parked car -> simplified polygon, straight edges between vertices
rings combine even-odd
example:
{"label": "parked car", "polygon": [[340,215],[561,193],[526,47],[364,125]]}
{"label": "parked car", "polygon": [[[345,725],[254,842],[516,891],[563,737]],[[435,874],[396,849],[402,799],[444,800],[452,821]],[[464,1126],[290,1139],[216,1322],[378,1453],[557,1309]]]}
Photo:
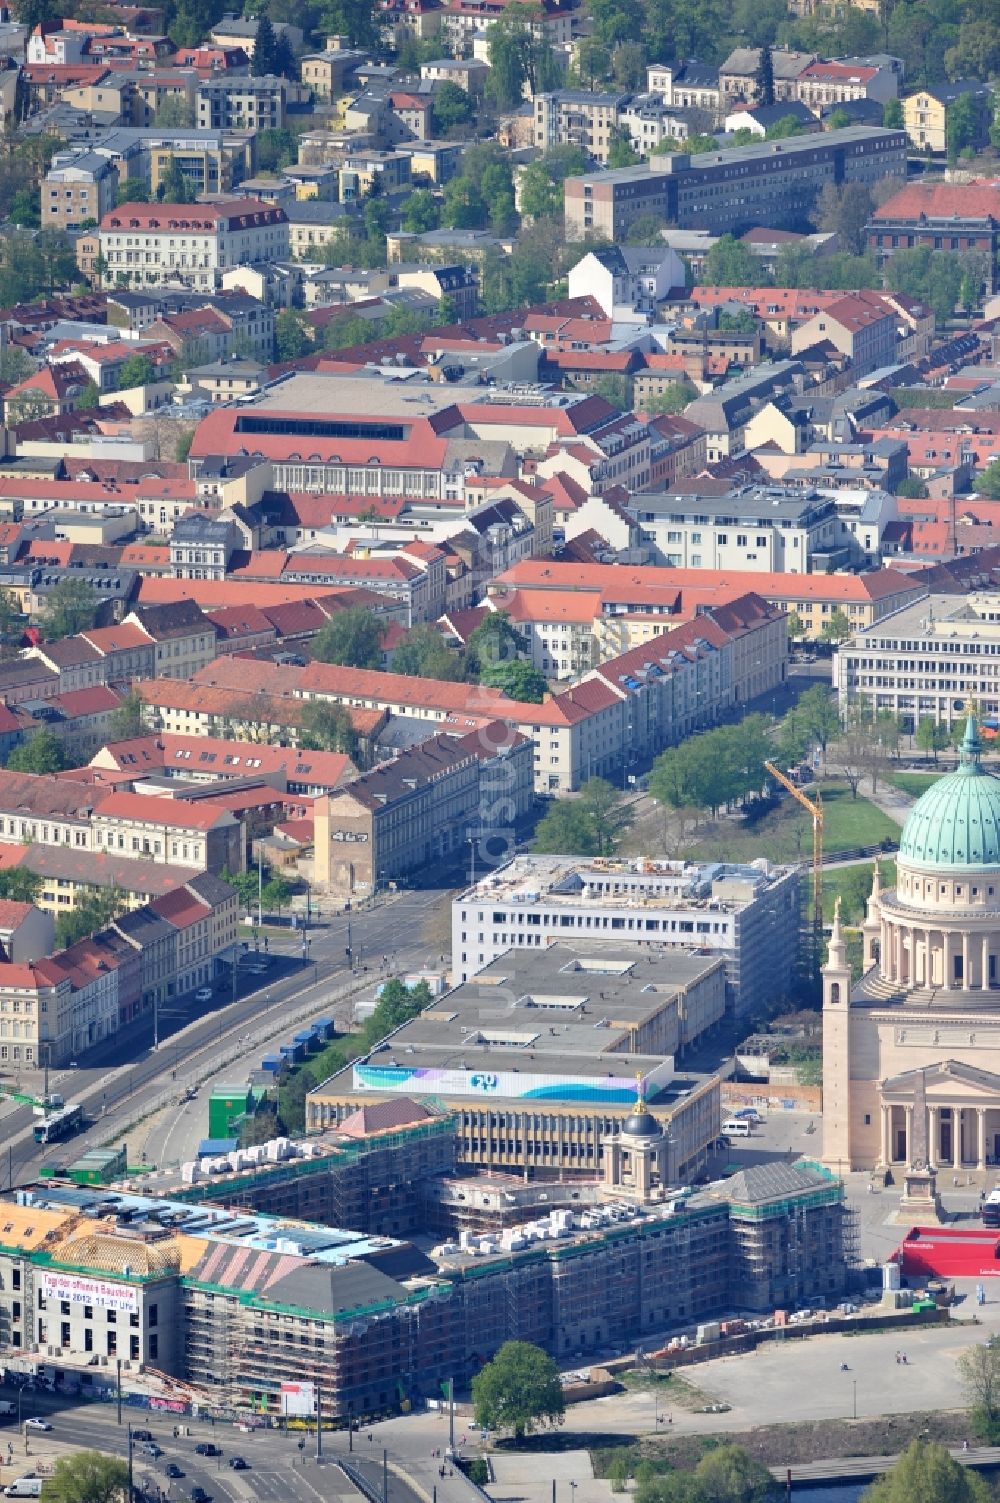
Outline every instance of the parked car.
{"label": "parked car", "polygon": [[752,1107],[744,1107],[734,1111],[733,1116],[738,1119],[743,1119],[756,1124],[762,1123],[763,1119],[758,1111]]}
{"label": "parked car", "polygon": [[212,988],[206,986],[198,989],[195,994],[195,1001],[198,1003],[205,1003],[211,1000],[213,995]]}
{"label": "parked car", "polygon": [[24,1429],[29,1430],[48,1432],[52,1431],[53,1427],[51,1423],[44,1419],[36,1416],[27,1419],[24,1423]]}

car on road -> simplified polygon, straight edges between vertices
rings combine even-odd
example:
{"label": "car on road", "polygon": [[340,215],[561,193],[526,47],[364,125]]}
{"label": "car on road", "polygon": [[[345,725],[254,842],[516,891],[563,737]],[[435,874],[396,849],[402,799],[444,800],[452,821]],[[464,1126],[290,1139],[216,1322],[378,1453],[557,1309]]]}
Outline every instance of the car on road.
{"label": "car on road", "polygon": [[44,1419],[38,1416],[25,1419],[24,1426],[25,1429],[45,1432],[50,1432],[53,1428],[52,1424]]}
{"label": "car on road", "polygon": [[145,1454],[155,1460],[163,1454],[162,1449],[156,1443],[151,1441],[144,1444],[142,1449]]}
{"label": "car on road", "polygon": [[132,1438],[134,1442],[148,1442],[153,1440],[153,1434],[148,1428],[133,1428],[131,1432]]}
{"label": "car on road", "polygon": [[200,987],[195,994],[195,1001],[198,1003],[204,1003],[212,1000],[213,992],[211,987]]}
{"label": "car on road", "polygon": [[248,1465],[244,1458],[238,1455],[235,1455],[229,1458],[229,1465],[233,1470],[240,1471],[248,1469]]}
{"label": "car on road", "polygon": [[209,1457],[215,1457],[223,1455],[220,1447],[211,1442],[201,1442],[196,1445],[195,1450],[196,1454]]}
{"label": "car on road", "polygon": [[183,1470],[174,1462],[169,1462],[165,1468],[165,1473],[167,1477],[174,1479],[180,1478],[184,1476]]}
{"label": "car on road", "polygon": [[192,1488],[190,1493],[191,1503],[209,1503],[209,1495],[199,1484]]}

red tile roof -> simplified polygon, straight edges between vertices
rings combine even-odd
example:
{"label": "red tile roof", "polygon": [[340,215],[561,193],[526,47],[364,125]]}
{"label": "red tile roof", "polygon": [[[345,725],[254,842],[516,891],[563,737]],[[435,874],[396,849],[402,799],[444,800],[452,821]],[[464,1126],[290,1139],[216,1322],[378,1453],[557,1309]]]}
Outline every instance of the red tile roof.
{"label": "red tile roof", "polygon": [[909,184],[888,199],[873,212],[872,221],[919,220],[922,215],[929,219],[950,219],[954,217],[987,220],[993,223],[1000,223],[1000,197],[996,181],[983,179],[961,184],[954,184],[936,181]]}

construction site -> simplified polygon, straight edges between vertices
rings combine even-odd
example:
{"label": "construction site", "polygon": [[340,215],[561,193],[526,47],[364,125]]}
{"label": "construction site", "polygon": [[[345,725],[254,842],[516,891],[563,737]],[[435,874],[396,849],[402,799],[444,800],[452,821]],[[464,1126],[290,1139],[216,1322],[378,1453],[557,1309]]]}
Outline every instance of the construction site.
{"label": "construction site", "polygon": [[[207,1157],[171,1184],[157,1175],[109,1186],[43,1180],[0,1205],[0,1337],[22,1364],[93,1397],[109,1388],[120,1360],[126,1380],[199,1412],[281,1417],[284,1383],[313,1384],[322,1413],[332,1423],[384,1415],[439,1393],[445,1378],[464,1384],[506,1339],[532,1340],[563,1363],[647,1345],[708,1320],[770,1311],[836,1295],[844,1288],[853,1254],[853,1224],[840,1181],[812,1162],[756,1166],[696,1193],[670,1191],[661,1180],[667,1152],[662,1130],[640,1098],[618,1129],[603,1177],[552,1184],[461,1176],[451,1165],[454,1123],[425,1104],[399,1098],[369,1110],[344,1136],[263,1145],[259,1162],[221,1165]],[[407,1235],[434,1203],[434,1238]],[[294,1217],[262,1209],[278,1203],[300,1208]]]}

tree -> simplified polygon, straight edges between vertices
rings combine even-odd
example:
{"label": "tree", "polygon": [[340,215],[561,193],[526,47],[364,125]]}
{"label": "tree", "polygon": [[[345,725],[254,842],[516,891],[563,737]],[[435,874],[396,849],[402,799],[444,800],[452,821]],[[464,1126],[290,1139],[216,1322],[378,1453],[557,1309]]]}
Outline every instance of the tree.
{"label": "tree", "polygon": [[76,404],[76,411],[88,411],[98,408],[101,394],[99,386],[91,379],[85,385],[78,396]]}
{"label": "tree", "polygon": [[761,280],[761,267],[759,259],[749,247],[729,234],[725,234],[716,241],[705,257],[703,279],[706,284],[712,286],[757,286]]}
{"label": "tree", "polygon": [[9,211],[9,218],[17,227],[36,228],[40,225],[40,194],[36,188],[22,188],[17,191],[12,200]]}
{"label": "tree", "polygon": [[486,665],[481,671],[480,681],[483,685],[500,690],[511,699],[523,703],[541,704],[544,700],[548,685],[544,674],[530,663],[520,660]]}
{"label": "tree", "polygon": [[553,1359],[540,1348],[528,1342],[508,1341],[471,1381],[476,1425],[493,1430],[510,1430],[518,1440],[543,1425],[561,1423],[565,1407],[562,1387],[557,1366]]}
{"label": "tree", "polygon": [[16,866],[0,870],[0,898],[19,902],[36,903],[44,885],[44,878],[24,866]]}
{"label": "tree", "polygon": [[416,189],[409,196],[403,211],[401,226],[404,231],[416,234],[424,233],[438,228],[440,221],[440,207],[433,193],[427,189]]}
{"label": "tree", "polygon": [[149,184],[142,178],[127,178],[120,183],[117,192],[117,202],[118,206],[128,203],[141,203],[149,201]]}
{"label": "tree", "polygon": [[804,624],[797,611],[793,610],[788,614],[787,629],[790,638],[794,638],[801,637],[805,632]]}
{"label": "tree", "polygon": [[608,148],[607,163],[608,170],[613,170],[636,165],[642,160],[634,146],[630,135],[626,129],[619,129],[613,132]]}
{"label": "tree", "polygon": [[256,871],[244,871],[234,872],[227,868],[223,868],[220,875],[222,879],[237,892],[240,904],[247,914],[252,913],[257,905],[258,897],[258,876]]}
{"label": "tree", "polygon": [[962,259],[957,254],[934,250],[928,245],[894,251],[886,267],[885,275],[887,284],[892,290],[906,293],[927,303],[933,310],[939,324],[943,324],[953,316],[961,286],[964,270]]}
{"label": "tree", "polygon": [[302,712],[300,744],[304,749],[308,749],[341,753],[356,762],[358,755],[358,738],[349,711],[345,706],[322,700],[309,700],[304,704]]}
{"label": "tree", "polygon": [[962,151],[979,146],[980,111],[974,99],[972,92],[969,90],[961,94],[951,102],[946,111],[946,146],[949,163],[953,165]]}
{"label": "tree", "polygon": [[1000,499],[1000,459],[996,459],[989,464],[986,469],[973,480],[973,488],[978,494],[990,499]]}
{"label": "tree", "polygon": [[294,361],[307,354],[313,347],[313,341],[301,313],[292,308],[288,308],[281,311],[275,319],[275,347],[276,357],[279,362]]}
{"label": "tree", "polygon": [[540,853],[584,855],[612,855],[634,820],[631,807],[625,803],[620,792],[602,778],[591,778],[583,784],[576,798],[557,800],[536,827],[535,850]]}
{"label": "tree", "polygon": [[558,69],[542,23],[543,17],[541,9],[533,5],[514,3],[505,9],[499,19],[490,26],[487,46],[490,71],[486,86],[489,97],[499,109],[511,109],[520,104],[526,84],[531,98],[554,87],[557,81]]}
{"label": "tree", "polygon": [[838,234],[854,254],[861,254],[866,245],[865,228],[871,216],[873,205],[870,193],[864,185],[856,183],[847,183],[840,186],[832,183],[826,183],[817,198],[814,219],[817,229],[823,232]]}
{"label": "tree", "polygon": [[755,76],[755,87],[757,103],[762,106],[772,106],[775,102],[773,63],[770,45],[765,44],[760,48],[759,61]]}
{"label": "tree", "polygon": [[630,377],[614,373],[609,373],[598,377],[591,383],[590,389],[593,393],[602,397],[620,411],[631,411],[633,407],[633,383]]}
{"label": "tree", "polygon": [[277,39],[266,6],[259,11],[257,33],[255,38],[253,55],[251,61],[251,76],[259,77],[276,74],[278,61],[278,48]]}
{"label": "tree", "polygon": [[286,906],[292,896],[292,890],[289,884],[281,874],[271,869],[267,878],[261,890],[261,901],[265,911],[275,911],[280,918],[281,908]]}
{"label": "tree", "polygon": [[823,641],[831,643],[841,643],[849,637],[852,629],[849,619],[842,609],[837,608],[823,625],[820,635]]}
{"label": "tree", "polygon": [[465,176],[459,176],[451,180],[445,187],[441,215],[443,226],[456,229],[473,229],[486,227],[487,209],[478,187]]}
{"label": "tree", "polygon": [[939,752],[947,747],[949,743],[949,731],[947,726],[936,721],[930,716],[924,716],[918,722],[915,733],[915,741],[918,748],[925,753],[932,753],[934,764],[937,765]]}
{"label": "tree", "polygon": [[519,187],[521,214],[533,219],[562,214],[564,205],[564,184],[567,176],[577,175],[586,170],[586,156],[581,147],[567,144],[553,147],[523,168],[520,173]]}
{"label": "tree", "polygon": [[889,129],[904,129],[904,121],[902,104],[899,98],[893,98],[886,101],[883,106],[883,127]]}
{"label": "tree", "polygon": [[118,379],[118,389],[123,391],[136,387],[145,386],[154,380],[154,367],[149,357],[141,354],[135,354],[126,358],[121,367]]}
{"label": "tree", "polygon": [[[937,1443],[915,1440],[903,1453],[892,1470],[886,1473],[862,1494],[865,1503],[987,1503],[992,1495],[987,1483],[970,1469],[965,1468],[951,1457],[945,1447]],[[957,1360],[961,1368],[963,1356]]]}
{"label": "tree", "polygon": [[58,947],[66,948],[80,940],[89,937],[110,924],[129,907],[127,895],[118,885],[107,888],[87,888],[77,896],[74,908],[69,912],[59,914],[56,921],[55,939]]}
{"label": "tree", "polygon": [[825,766],[828,743],[837,736],[840,728],[840,721],[835,699],[822,685],[815,685],[801,695],[795,708],[810,738],[819,745]]}
{"label": "tree", "polygon": [[94,625],[99,603],[96,593],[86,581],[66,577],[58,581],[48,593],[40,617],[40,624],[47,640],[56,640],[76,634]]}
{"label": "tree", "polygon": [[146,734],[148,729],[145,721],[146,703],[136,687],[132,687],[122,699],[118,707],[111,716],[110,733],[110,741],[135,739]]}
{"label": "tree", "polygon": [[611,70],[611,53],[599,38],[592,36],[580,38],[576,44],[577,72],[581,81],[589,90],[594,90],[596,80],[604,81],[609,77]]}
{"label": "tree", "polygon": [[182,95],[172,95],[165,98],[159,106],[155,115],[155,126],[161,130],[181,130],[191,128],[194,124],[194,106]]}
{"label": "tree", "polygon": [[445,81],[433,96],[431,112],[435,135],[443,135],[454,128],[466,126],[474,117],[475,112],[472,100],[466,90],[451,81]]}
{"label": "tree", "polygon": [[983,1343],[978,1343],[968,1348],[958,1356],[957,1363],[959,1378],[967,1401],[973,1413],[973,1422],[978,1436],[989,1444],[995,1444],[1000,1430],[1000,1344],[994,1336]]}
{"label": "tree", "polygon": [[626,232],[624,239],[626,244],[637,246],[654,246],[662,241],[664,230],[668,227],[666,221],[659,216],[652,213],[643,213],[634,219]]}
{"label": "tree", "polygon": [[644,410],[647,415],[676,415],[682,413],[697,394],[685,379],[666,383],[656,395],[649,398],[644,405]]}
{"label": "tree", "polygon": [[378,8],[371,5],[370,0],[324,0],[316,27],[323,35],[342,34],[347,36],[351,47],[367,50],[377,50],[382,44],[381,26],[382,18]]}
{"label": "tree", "polygon": [[15,747],[8,758],[7,765],[9,770],[25,773],[46,774],[62,771],[66,765],[61,740],[50,730],[43,727],[32,734],[28,739]]}
{"label": "tree", "polygon": [[364,1046],[368,1051],[388,1035],[418,1015],[432,1000],[430,990],[425,981],[409,988],[397,978],[393,978],[383,984],[375,1008],[363,1027]]}
{"label": "tree", "polygon": [[847,109],[842,107],[838,107],[833,110],[828,119],[828,129],[837,130],[851,126],[852,122],[851,116]]}
{"label": "tree", "polygon": [[897,485],[896,494],[903,497],[921,499],[927,498],[929,494],[927,485],[919,476],[910,474],[904,477]]}
{"label": "tree", "polygon": [[733,1445],[721,1445],[702,1457],[695,1470],[695,1479],[705,1503],[763,1503],[764,1499],[778,1497],[778,1487],[767,1467],[747,1453],[743,1448]]}
{"label": "tree", "polygon": [[723,311],[718,314],[718,327],[720,331],[738,333],[751,336],[756,333],[758,326],[757,321],[750,309],[742,308],[735,312],[727,312]]}
{"label": "tree", "polygon": [[381,641],[384,625],[372,612],[361,607],[351,607],[332,616],[323,626],[312,642],[312,656],[319,661],[370,670],[380,669],[382,662]]}
{"label": "tree", "polygon": [[257,170],[272,172],[280,172],[283,168],[296,162],[298,157],[298,141],[294,132],[286,128],[270,127],[258,132],[256,139]]}
{"label": "tree", "polygon": [[464,667],[462,657],[449,649],[438,629],[429,623],[411,628],[392,651],[392,671],[417,678],[441,680],[453,680],[462,678]]}
{"label": "tree", "polygon": [[517,660],[527,652],[527,644],[524,637],[512,624],[508,613],[503,610],[491,611],[481,623],[470,634],[466,644],[465,665],[466,676],[471,680],[477,679],[484,669]]}
{"label": "tree", "polygon": [[8,399],[7,403],[11,421],[17,425],[23,425],[37,421],[50,415],[53,409],[52,401],[44,392],[34,386],[29,386]]}
{"label": "tree", "polygon": [[853,800],[857,798],[861,779],[871,763],[873,734],[871,717],[868,704],[857,701],[849,706],[845,714],[840,734],[833,749],[833,756],[848,782]]}
{"label": "tree", "polygon": [[45,1481],[42,1492],[46,1503],[123,1503],[128,1496],[129,1480],[129,1468],[124,1461],[95,1450],[85,1450],[57,1460],[51,1477]]}
{"label": "tree", "polygon": [[171,153],[168,157],[157,190],[157,197],[161,202],[172,203],[190,203],[195,201],[196,195],[195,185],[183,173],[175,156]]}
{"label": "tree", "polygon": [[174,457],[176,462],[186,463],[193,441],[195,431],[193,427],[178,433]]}

